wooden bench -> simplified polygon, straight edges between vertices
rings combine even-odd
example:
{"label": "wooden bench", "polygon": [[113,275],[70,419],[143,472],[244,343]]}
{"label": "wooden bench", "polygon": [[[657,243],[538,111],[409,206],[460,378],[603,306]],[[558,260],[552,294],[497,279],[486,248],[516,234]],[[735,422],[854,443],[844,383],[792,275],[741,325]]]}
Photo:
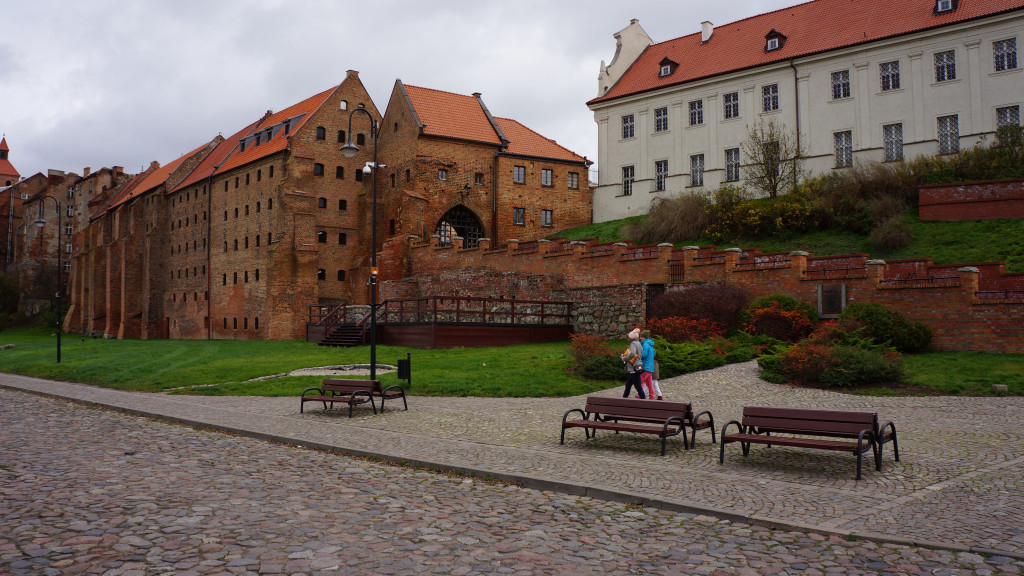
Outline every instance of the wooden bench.
{"label": "wooden bench", "polygon": [[323,403],[326,410],[330,403],[332,408],[335,402],[349,404],[349,416],[351,419],[353,406],[370,403],[375,415],[377,410],[374,398],[380,398],[380,410],[383,412],[386,399],[403,399],[404,410],[408,410],[405,392],[401,386],[397,385],[382,388],[379,380],[333,379],[324,379],[319,388],[310,388],[303,391],[300,403],[300,413],[302,413],[306,402],[315,401]]}
{"label": "wooden bench", "polygon": [[[879,426],[877,413],[866,412],[766,407],[744,407],[742,422],[730,421],[723,426],[721,435],[720,464],[724,463],[725,445],[732,442],[740,442],[744,456],[748,456],[751,443],[810,448],[849,452],[857,456],[857,480],[861,480],[862,454],[872,449],[876,470],[882,471],[882,446],[892,441],[895,460],[899,461],[898,445],[895,427],[891,421]],[[728,434],[728,428],[735,423],[739,433]],[[825,438],[856,439],[856,443],[849,440],[834,440]],[[773,433],[788,436],[772,436]]]}
{"label": "wooden bench", "polygon": [[[665,455],[667,437],[683,434],[684,449],[689,449],[695,438],[697,430],[710,429],[714,442],[715,434],[713,419],[710,413],[706,411],[693,416],[691,404],[687,403],[621,398],[591,396],[587,398],[585,409],[572,409],[563,414],[560,444],[564,444],[565,432],[566,428],[583,428],[587,439],[596,437],[596,430],[611,430],[617,432],[656,434],[662,439],[661,455]],[[692,430],[692,442],[687,442],[686,433],[687,428]],[[578,413],[583,417],[579,419],[568,419],[572,413]]]}

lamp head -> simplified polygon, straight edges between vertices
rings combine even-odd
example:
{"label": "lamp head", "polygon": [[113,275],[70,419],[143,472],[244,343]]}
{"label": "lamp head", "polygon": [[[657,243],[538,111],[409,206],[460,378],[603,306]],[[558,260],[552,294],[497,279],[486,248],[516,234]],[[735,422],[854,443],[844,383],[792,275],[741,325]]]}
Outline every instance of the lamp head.
{"label": "lamp head", "polygon": [[355,156],[359,152],[359,147],[353,144],[350,137],[348,140],[340,149],[345,156],[350,158]]}
{"label": "lamp head", "polygon": [[44,226],[47,223],[45,219],[44,219],[40,216],[34,221],[33,222],[34,225],[40,227]]}

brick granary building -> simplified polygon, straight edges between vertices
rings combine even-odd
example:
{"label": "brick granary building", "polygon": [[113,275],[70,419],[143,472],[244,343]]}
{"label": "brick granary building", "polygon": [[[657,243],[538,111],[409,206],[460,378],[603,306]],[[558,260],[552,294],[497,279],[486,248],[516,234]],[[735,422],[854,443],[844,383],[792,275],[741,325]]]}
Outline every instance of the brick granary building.
{"label": "brick granary building", "polygon": [[[84,207],[89,222],[76,237],[69,291],[71,303],[64,325],[67,331],[122,338],[302,339],[313,307],[342,303],[368,303],[371,191],[374,136],[378,147],[378,241],[394,235],[437,233],[473,239],[536,239],[560,229],[591,222],[592,199],[586,172],[590,162],[511,120],[493,118],[479,98],[403,86],[398,82],[383,120],[355,71],[349,71],[343,83],[275,113],[271,111],[229,137],[219,136],[164,166],[155,164]],[[345,157],[339,149],[350,138],[361,149],[353,158]],[[352,114],[361,105],[381,128],[374,132],[367,114]]]}

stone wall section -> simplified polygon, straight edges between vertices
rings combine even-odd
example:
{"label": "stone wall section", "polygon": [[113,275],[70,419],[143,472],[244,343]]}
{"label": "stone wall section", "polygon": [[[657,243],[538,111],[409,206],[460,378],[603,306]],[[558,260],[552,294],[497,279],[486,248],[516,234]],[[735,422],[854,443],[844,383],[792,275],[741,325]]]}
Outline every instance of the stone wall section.
{"label": "stone wall section", "polygon": [[919,219],[924,220],[952,221],[1024,218],[1024,180],[1001,180],[997,181],[925,186],[919,187]]}

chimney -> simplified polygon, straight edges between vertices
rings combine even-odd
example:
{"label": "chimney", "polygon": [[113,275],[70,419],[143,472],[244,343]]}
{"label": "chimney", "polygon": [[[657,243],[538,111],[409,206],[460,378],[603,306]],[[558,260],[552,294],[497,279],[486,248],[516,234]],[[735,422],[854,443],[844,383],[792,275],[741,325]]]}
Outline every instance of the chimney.
{"label": "chimney", "polygon": [[701,24],[702,29],[701,34],[701,42],[705,43],[709,41],[713,34],[714,28],[713,24],[709,21],[703,21]]}
{"label": "chimney", "polygon": [[89,167],[84,167],[83,170],[83,178],[89,176],[91,172],[91,168]]}

